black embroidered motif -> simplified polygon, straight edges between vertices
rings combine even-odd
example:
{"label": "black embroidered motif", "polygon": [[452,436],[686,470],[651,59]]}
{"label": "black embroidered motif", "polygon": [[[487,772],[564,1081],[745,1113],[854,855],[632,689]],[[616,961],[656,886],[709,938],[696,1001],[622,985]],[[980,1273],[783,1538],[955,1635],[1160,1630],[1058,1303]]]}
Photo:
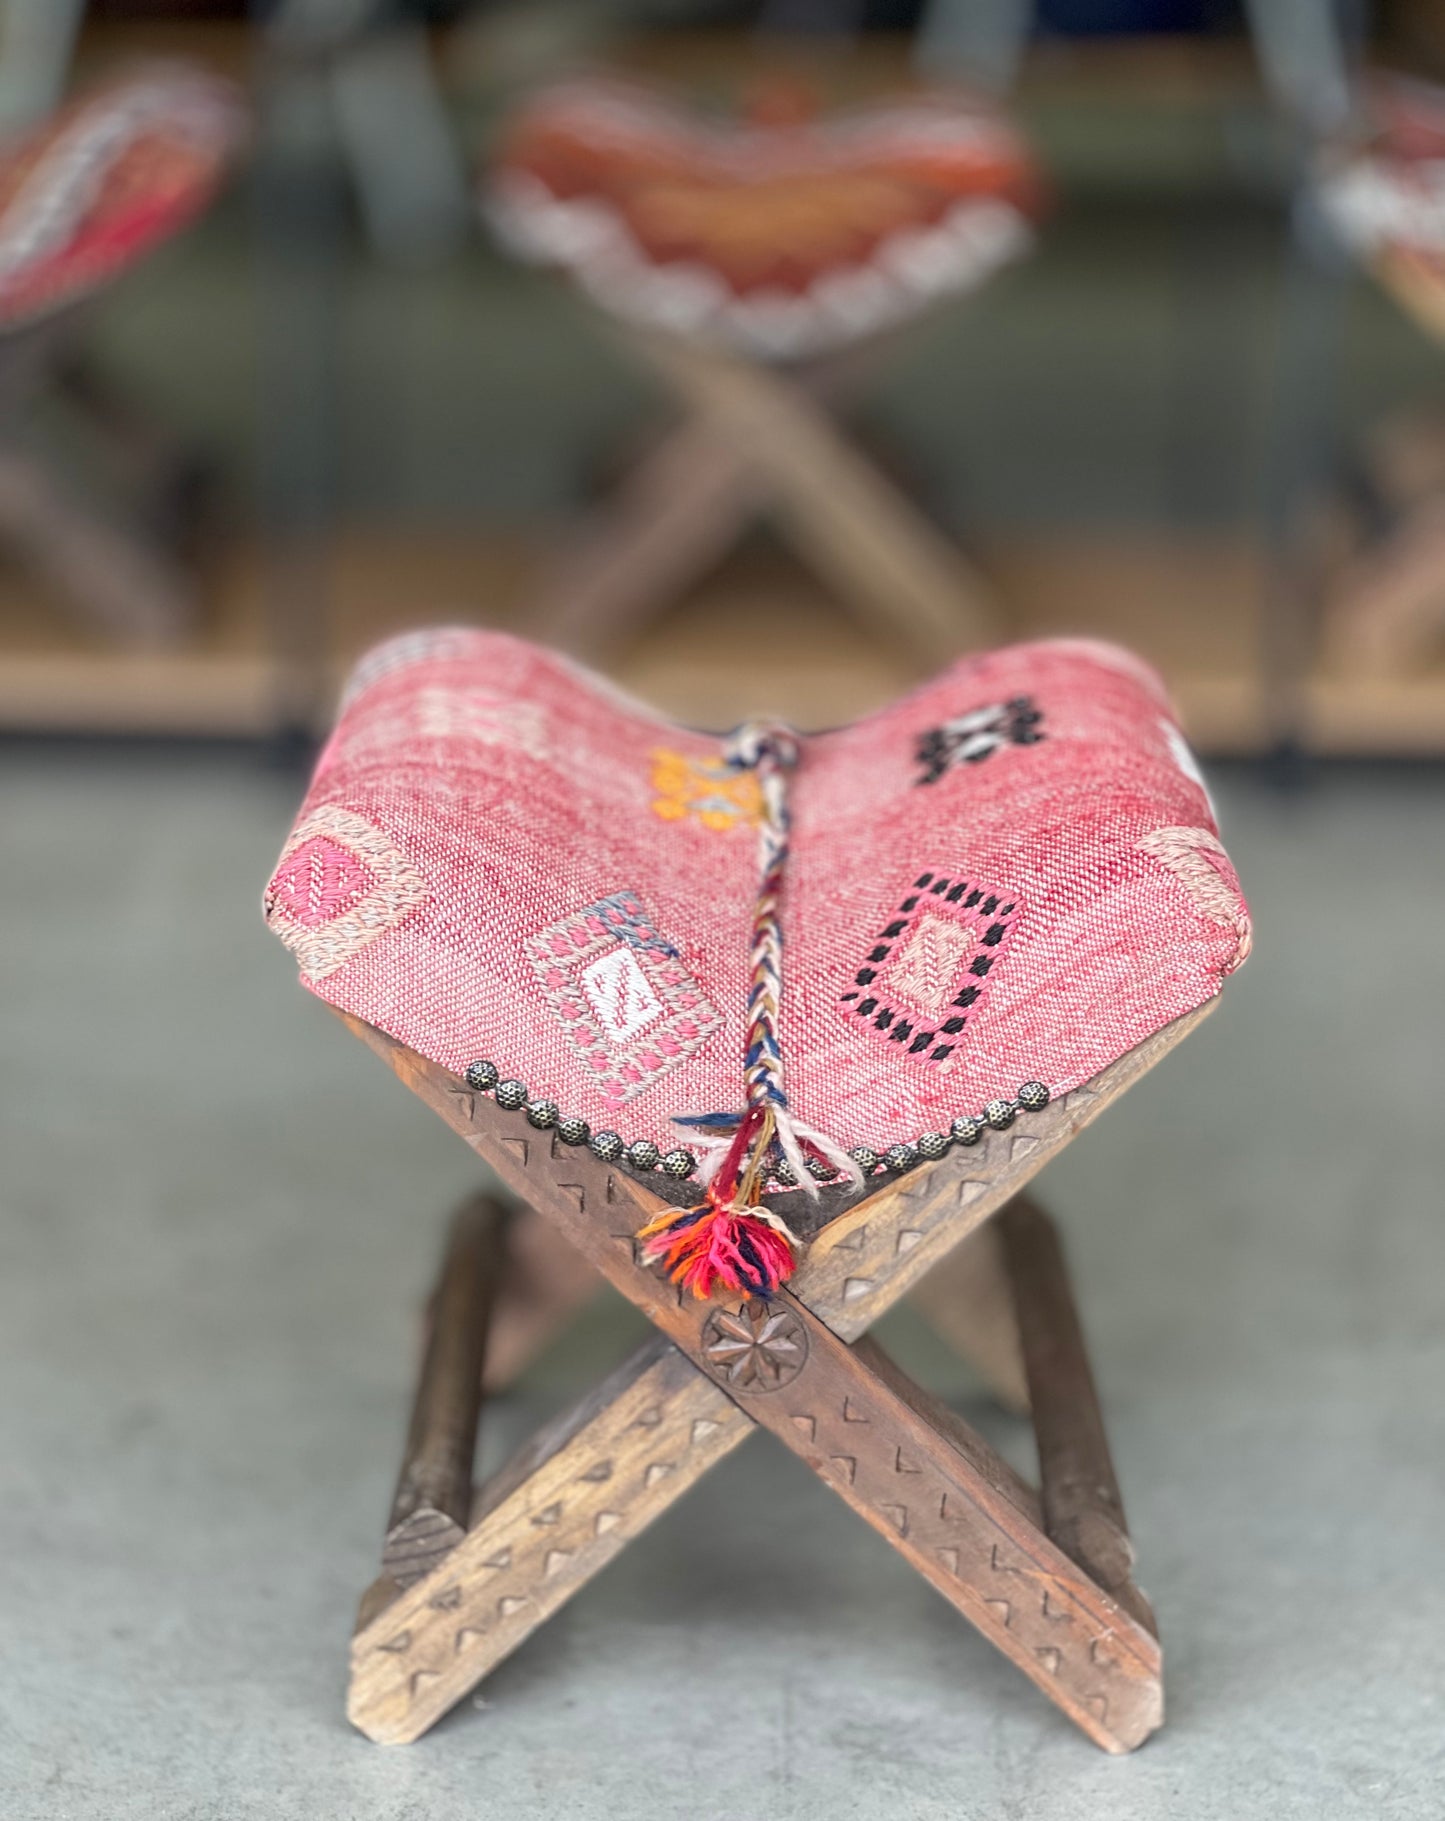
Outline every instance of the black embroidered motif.
{"label": "black embroidered motif", "polygon": [[915,757],[922,770],[916,784],[934,784],[956,765],[979,763],[1006,744],[1029,745],[1043,740],[1042,712],[1035,707],[1032,697],[1022,696],[965,713],[920,735]]}
{"label": "black embroidered motif", "polygon": [[882,1039],[921,1061],[945,1062],[986,989],[989,976],[1004,952],[1023,906],[988,886],[931,871],[919,876],[877,937],[841,998],[842,1006]]}

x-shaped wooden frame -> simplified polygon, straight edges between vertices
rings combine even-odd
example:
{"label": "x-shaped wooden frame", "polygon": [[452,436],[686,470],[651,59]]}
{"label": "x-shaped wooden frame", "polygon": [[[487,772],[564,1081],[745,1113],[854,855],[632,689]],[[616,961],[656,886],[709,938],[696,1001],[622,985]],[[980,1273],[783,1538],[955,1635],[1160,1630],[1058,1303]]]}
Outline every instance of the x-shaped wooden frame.
{"label": "x-shaped wooden frame", "polygon": [[626,339],[681,400],[685,420],[644,457],[552,572],[534,609],[534,623],[547,637],[582,656],[596,658],[631,634],[723,555],[765,508],[870,627],[890,638],[901,638],[924,662],[936,663],[986,639],[997,616],[990,589],[953,544],[843,435],[827,406],[852,387],[877,353],[873,343],[785,370],[658,332],[635,331]]}
{"label": "x-shaped wooden frame", "polygon": [[71,487],[25,442],[24,420],[35,399],[47,390],[62,393],[142,482],[166,519],[184,509],[196,467],[190,453],[83,357],[77,343],[86,312],[79,305],[29,327],[0,333],[0,539],[49,580],[72,608],[103,631],[142,644],[160,643],[183,632],[195,617],[197,585],[183,562],[139,515],[98,509]]}
{"label": "x-shaped wooden frame", "polygon": [[[364,1597],[353,1641],[349,1717],[378,1742],[412,1742],[757,1425],[772,1431],[1103,1748],[1120,1753],[1138,1746],[1162,1721],[1161,1659],[1152,1613],[1131,1579],[1133,1554],[1066,1272],[1051,1223],[1018,1191],[1088,1123],[1202,1019],[1209,1007],[1170,1024],[1088,1083],[1023,1121],[844,1205],[814,1233],[792,1282],[771,1304],[699,1303],[638,1262],[634,1233],[660,1203],[640,1178],[559,1141],[361,1021],[343,1020],[492,1167],[508,1188],[562,1232],[659,1330],[622,1365],[470,1496],[470,1454],[480,1396],[427,1410],[426,1379],[434,1372],[480,1387],[487,1283],[497,1280],[485,1239],[444,1278],[432,1336],[383,1574]],[[970,1426],[915,1385],[865,1335],[872,1323],[968,1239],[967,1252],[996,1238],[1023,1356],[1042,1472],[1037,1494]],[[461,1462],[466,1483],[448,1493],[436,1485]],[[457,1319],[462,1305],[481,1311],[470,1327]]]}

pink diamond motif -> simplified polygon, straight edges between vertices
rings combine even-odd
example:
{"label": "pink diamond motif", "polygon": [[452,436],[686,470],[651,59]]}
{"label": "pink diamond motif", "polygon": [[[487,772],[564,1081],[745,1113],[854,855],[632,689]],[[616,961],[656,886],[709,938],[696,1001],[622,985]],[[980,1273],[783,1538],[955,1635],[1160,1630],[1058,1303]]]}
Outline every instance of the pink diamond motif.
{"label": "pink diamond motif", "polygon": [[293,922],[309,928],[331,921],[354,905],[376,885],[371,873],[349,849],[324,836],[316,836],[300,845],[283,863],[275,875],[270,892],[274,902]]}

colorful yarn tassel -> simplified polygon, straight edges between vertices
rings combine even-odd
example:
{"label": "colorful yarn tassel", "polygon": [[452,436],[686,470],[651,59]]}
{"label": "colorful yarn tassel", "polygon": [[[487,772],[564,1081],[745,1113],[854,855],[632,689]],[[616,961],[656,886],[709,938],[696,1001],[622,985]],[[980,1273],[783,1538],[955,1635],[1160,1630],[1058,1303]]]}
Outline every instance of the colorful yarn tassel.
{"label": "colorful yarn tassel", "polygon": [[760,880],[753,921],[747,1043],[744,1064],[746,1104],[743,1114],[679,1123],[735,1127],[730,1139],[713,1140],[711,1157],[705,1159],[706,1199],[694,1207],[665,1211],[640,1231],[644,1260],[664,1263],[670,1277],[704,1300],[718,1288],[766,1298],[793,1273],[797,1242],[784,1221],[762,1202],[763,1189],[778,1156],[787,1160],[797,1184],[815,1196],[819,1191],[807,1164],[820,1161],[858,1183],[862,1177],[854,1161],[830,1140],[792,1118],[784,1088],[778,1029],[782,976],[782,937],[779,909],[790,827],[785,775],[797,762],[797,742],[787,729],[750,722],[734,732],[725,755],[729,765],[757,772],[762,802],[760,825]]}

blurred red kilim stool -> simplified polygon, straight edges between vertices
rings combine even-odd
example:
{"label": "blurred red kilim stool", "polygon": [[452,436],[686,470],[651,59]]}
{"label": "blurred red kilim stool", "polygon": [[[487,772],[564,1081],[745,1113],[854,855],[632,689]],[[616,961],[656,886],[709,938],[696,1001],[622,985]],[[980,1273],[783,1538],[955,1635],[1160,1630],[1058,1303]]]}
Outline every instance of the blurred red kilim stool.
{"label": "blurred red kilim stool", "polygon": [[934,662],[985,636],[992,613],[987,588],[954,547],[840,431],[832,409],[871,367],[883,337],[945,298],[974,288],[1029,245],[1042,186],[1024,140],[999,112],[981,100],[930,92],[819,119],[775,87],[749,120],[713,118],[621,81],[565,83],[538,95],[514,120],[486,183],[485,209],[504,242],[522,258],[559,267],[614,318],[683,404],[685,421],[624,480],[615,502],[546,585],[537,623],[569,648],[592,656],[624,635],[719,557],[764,507],[866,620]]}
{"label": "blurred red kilim stool", "polygon": [[[1328,650],[1339,668],[1358,678],[1397,676],[1432,660],[1445,620],[1445,414],[1438,406],[1399,415],[1374,435],[1360,481],[1367,498],[1362,533],[1326,605]],[[1445,88],[1383,73],[1370,79],[1363,94],[1364,131],[1325,153],[1321,181],[1325,210],[1365,268],[1428,335],[1445,345]]]}
{"label": "blurred red kilim stool", "polygon": [[[188,225],[211,201],[236,157],[246,127],[242,104],[233,86],[186,66],[157,63],[111,81],[63,107],[50,121],[0,149],[0,533],[80,612],[107,631],[145,642],[175,635],[192,617],[194,586],[183,564],[147,521],[184,519],[200,471],[196,462],[85,360],[77,345],[88,303],[131,266]],[[135,478],[143,473],[153,497],[128,523],[83,501],[19,440],[27,410],[45,389],[59,394],[85,417]]]}
{"label": "blurred red kilim stool", "polygon": [[[1151,1612],[1132,1581],[1132,1549],[1061,1254],[1048,1219],[1019,1193],[1042,1166],[1198,1022],[1250,946],[1249,918],[1198,773],[1155,676],[1123,651],[1077,641],[1015,647],[966,661],[859,724],[811,737],[749,725],[725,742],[668,723],[557,656],[500,635],[455,628],[393,640],[360,668],[265,896],[268,923],[297,956],[305,983],[486,1161],[528,1215],[483,1198],[459,1219],[441,1280],[379,1578],[364,1598],[353,1643],[350,1716],[374,1740],[414,1740],[757,1425],[772,1432],[1103,1747],[1130,1750],[1161,1722],[1160,1656]],[[501,1381],[586,1292],[579,1257],[647,1314],[658,1333],[475,1491],[471,1472],[483,1386]],[[865,1337],[877,1318],[908,1292],[1010,1402],[1031,1408],[1042,1471],[1039,1492]],[[576,1250],[560,1267],[546,1229]]]}

